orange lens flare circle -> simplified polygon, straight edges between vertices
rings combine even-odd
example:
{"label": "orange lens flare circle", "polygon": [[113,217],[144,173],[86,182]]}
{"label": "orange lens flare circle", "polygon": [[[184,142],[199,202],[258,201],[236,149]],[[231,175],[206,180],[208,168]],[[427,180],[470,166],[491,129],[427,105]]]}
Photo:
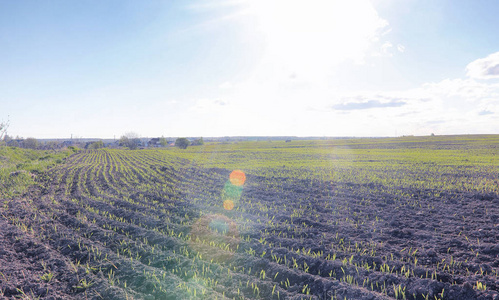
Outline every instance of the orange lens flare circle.
{"label": "orange lens flare circle", "polygon": [[223,202],[223,206],[225,210],[232,210],[234,207],[234,202],[231,200],[226,200]]}
{"label": "orange lens flare circle", "polygon": [[241,186],[245,183],[246,177],[245,173],[243,171],[239,170],[235,170],[233,171],[232,171],[229,178],[231,183],[236,186]]}

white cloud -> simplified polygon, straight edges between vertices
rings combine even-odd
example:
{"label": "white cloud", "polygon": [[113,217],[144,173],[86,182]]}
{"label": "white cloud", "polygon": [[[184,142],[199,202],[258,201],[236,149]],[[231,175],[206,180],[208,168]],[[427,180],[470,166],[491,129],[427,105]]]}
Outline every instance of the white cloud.
{"label": "white cloud", "polygon": [[233,88],[233,84],[231,82],[227,81],[219,85],[219,88],[222,89],[229,89]]}
{"label": "white cloud", "polygon": [[220,99],[200,99],[196,101],[196,103],[190,109],[196,112],[205,114],[208,113],[221,112],[225,110],[231,109],[231,105],[230,105],[229,101]]}
{"label": "white cloud", "polygon": [[499,84],[495,83],[489,83],[479,82],[473,79],[446,79],[437,83],[428,83],[423,86],[425,90],[435,95],[446,98],[459,98],[466,102],[478,103],[488,98],[495,98],[499,97]]}
{"label": "white cloud", "polygon": [[[496,131],[499,115],[499,84],[478,82],[472,79],[447,79],[439,82],[424,84],[418,88],[396,91],[376,91],[352,92],[332,95],[328,102],[320,106],[304,105],[303,111],[316,113],[322,111],[324,117],[336,120],[345,132],[347,128],[355,132],[355,135],[372,135],[379,136],[412,134],[416,135],[441,134],[455,134],[492,133]],[[322,118],[319,114],[311,121],[320,124]]]}
{"label": "white cloud", "polygon": [[[372,54],[371,56],[376,57],[391,57],[395,54],[393,53],[394,49],[400,53],[401,53],[405,52],[405,48],[406,47],[401,44],[397,44],[395,47],[390,41],[385,41],[384,43],[379,46],[379,50],[375,50]],[[374,44],[378,44],[380,43],[376,43]]]}
{"label": "white cloud", "polygon": [[484,58],[478,59],[472,62],[466,67],[467,71],[467,75],[472,78],[482,79],[499,78],[499,51]]}
{"label": "white cloud", "polygon": [[391,42],[387,41],[386,41],[379,47],[379,51],[376,51],[371,55],[376,57],[380,56],[385,57],[391,57],[393,56],[393,52],[392,54],[391,50],[393,48],[393,44]]}
{"label": "white cloud", "polygon": [[209,135],[286,135],[309,136],[378,136],[446,134],[494,133],[499,115],[499,85],[485,84],[469,79],[447,79],[440,82],[424,84],[418,88],[398,91],[372,91],[339,93],[332,90],[288,89],[279,90],[260,85],[247,84],[243,87],[239,86],[232,94],[227,96],[226,103],[212,99],[203,99],[198,101],[190,114],[190,118],[202,120],[209,125]]}

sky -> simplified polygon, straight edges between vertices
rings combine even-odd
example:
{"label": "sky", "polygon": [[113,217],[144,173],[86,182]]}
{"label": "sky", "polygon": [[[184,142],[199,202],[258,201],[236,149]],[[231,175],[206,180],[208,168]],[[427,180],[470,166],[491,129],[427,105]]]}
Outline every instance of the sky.
{"label": "sky", "polygon": [[99,1],[36,1],[0,1],[0,122],[10,120],[8,135],[41,138],[114,138],[133,131],[143,137],[289,136],[379,136],[470,134],[499,134],[499,35],[498,1],[424,0],[348,0],[299,0]]}

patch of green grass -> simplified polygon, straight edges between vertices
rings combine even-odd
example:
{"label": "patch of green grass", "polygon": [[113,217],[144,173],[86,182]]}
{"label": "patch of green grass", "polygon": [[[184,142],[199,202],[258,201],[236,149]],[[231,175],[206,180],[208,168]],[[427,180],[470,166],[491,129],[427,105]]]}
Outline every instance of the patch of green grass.
{"label": "patch of green grass", "polygon": [[55,165],[63,162],[65,158],[73,153],[73,151],[67,150],[53,151],[55,150],[37,150],[25,149],[14,147],[0,146],[0,199],[12,197],[24,193],[29,187],[35,183],[36,176],[42,172]]}
{"label": "patch of green grass", "polygon": [[283,141],[258,141],[231,143],[208,143],[200,147],[191,147],[185,150],[174,149],[172,155],[186,159],[198,166],[208,168],[241,169],[249,174],[273,178],[277,177],[289,180],[324,180],[338,183],[375,184],[396,189],[404,188],[427,189],[444,191],[452,190],[488,192],[499,192],[498,177],[493,175],[499,173],[499,135],[464,135],[454,136],[344,139],[316,140],[300,140],[287,143]]}
{"label": "patch of green grass", "polygon": [[48,282],[50,282],[52,279],[54,275],[52,272],[48,272],[50,273],[44,273],[40,278],[45,281]]}

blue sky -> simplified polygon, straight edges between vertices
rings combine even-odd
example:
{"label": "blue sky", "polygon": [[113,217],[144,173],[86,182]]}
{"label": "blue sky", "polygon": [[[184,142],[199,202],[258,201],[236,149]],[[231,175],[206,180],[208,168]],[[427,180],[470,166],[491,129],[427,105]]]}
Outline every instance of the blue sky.
{"label": "blue sky", "polygon": [[109,138],[133,131],[144,137],[165,136],[290,135],[303,136],[380,136],[445,134],[499,133],[499,40],[497,36],[499,3],[495,1],[364,0],[342,1],[253,0],[177,1],[24,1],[0,1],[0,120],[10,119],[9,135],[42,138],[63,138],[71,136]]}

